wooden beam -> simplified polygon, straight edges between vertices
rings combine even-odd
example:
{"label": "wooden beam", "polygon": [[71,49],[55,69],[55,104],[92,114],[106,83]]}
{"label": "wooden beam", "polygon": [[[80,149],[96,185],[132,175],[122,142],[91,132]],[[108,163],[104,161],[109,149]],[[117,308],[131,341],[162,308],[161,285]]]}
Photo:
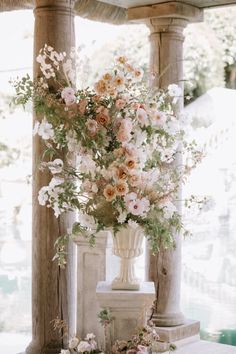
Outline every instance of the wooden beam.
{"label": "wooden beam", "polygon": [[152,5],[146,6],[137,7],[128,9],[128,21],[137,21],[146,19],[151,18],[175,18],[186,19],[192,22],[201,22],[203,19],[203,11],[197,7],[183,3],[178,2],[174,1],[170,2]]}

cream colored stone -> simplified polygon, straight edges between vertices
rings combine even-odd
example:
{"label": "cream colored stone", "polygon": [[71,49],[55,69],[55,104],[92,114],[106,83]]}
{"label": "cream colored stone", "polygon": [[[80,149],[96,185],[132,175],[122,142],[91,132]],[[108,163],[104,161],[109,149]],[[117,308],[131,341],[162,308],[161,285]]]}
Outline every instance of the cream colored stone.
{"label": "cream colored stone", "polygon": [[146,324],[147,314],[155,298],[155,293],[154,284],[151,282],[143,282],[141,285],[140,290],[136,291],[132,290],[111,290],[111,282],[99,282],[97,286],[96,292],[99,304],[101,308],[109,308],[113,320],[110,327],[109,338],[106,338],[107,348],[108,354],[110,349],[111,343],[115,343],[115,340],[129,339],[138,329]]}
{"label": "cream colored stone", "polygon": [[77,245],[77,326],[76,331],[79,336],[83,338],[88,333],[94,333],[98,339],[102,337],[103,330],[99,323],[97,315],[100,309],[96,296],[96,287],[98,282],[106,279],[106,249],[108,232],[100,232],[96,238],[96,247],[91,247],[88,242],[83,236],[79,236],[75,241]]}
{"label": "cream colored stone", "polygon": [[178,348],[177,351],[178,354],[236,354],[236,347],[232,346],[215,343],[206,341],[198,341]]}
{"label": "cream colored stone", "polygon": [[140,279],[137,278],[135,272],[135,258],[139,257],[143,252],[142,245],[144,236],[143,229],[139,227],[135,229],[129,226],[121,228],[113,237],[113,254],[120,257],[120,269],[119,274],[112,282],[112,289],[115,290],[123,289],[124,290],[140,290]]}
{"label": "cream colored stone", "polygon": [[[50,354],[59,352],[63,344],[62,335],[53,329],[52,321],[58,318],[65,320],[69,326],[69,331],[74,330],[75,314],[74,310],[70,311],[69,304],[73,310],[75,303],[75,298],[74,294],[75,278],[74,250],[71,244],[69,250],[70,255],[69,260],[69,264],[65,270],[59,268],[56,261],[51,261],[55,253],[54,243],[58,237],[67,233],[67,229],[73,223],[74,217],[73,213],[65,214],[57,219],[51,209],[39,205],[38,200],[38,192],[41,187],[49,184],[51,176],[39,170],[39,163],[44,151],[44,143],[37,135],[33,139],[33,169],[32,190],[33,194],[32,207],[33,211],[32,236],[32,341],[26,350],[26,354]],[[35,7],[34,11],[35,17],[34,42],[34,58],[38,55],[39,50],[47,43],[55,48],[55,50],[69,52],[71,47],[75,45],[74,27],[73,1],[61,0],[36,0],[34,3]],[[34,60],[34,78],[41,76],[39,64]],[[34,120],[40,120],[42,117],[34,115]]]}

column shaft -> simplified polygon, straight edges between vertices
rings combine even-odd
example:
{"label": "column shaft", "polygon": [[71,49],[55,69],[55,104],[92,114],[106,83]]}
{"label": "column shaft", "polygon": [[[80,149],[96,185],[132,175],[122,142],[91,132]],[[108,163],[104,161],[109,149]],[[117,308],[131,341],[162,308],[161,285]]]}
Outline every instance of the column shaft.
{"label": "column shaft", "polygon": [[[41,187],[48,184],[51,178],[51,175],[38,170],[39,163],[43,153],[44,145],[39,137],[35,136],[33,140],[33,199],[32,203],[33,213],[32,244],[32,332],[32,341],[26,350],[26,354],[48,354],[59,353],[63,345],[61,335],[58,331],[53,330],[52,321],[57,318],[65,320],[70,326],[70,330],[74,323],[73,315],[69,316],[69,307],[75,306],[75,302],[73,286],[74,280],[74,257],[69,257],[69,262],[67,269],[63,270],[59,268],[56,261],[52,261],[55,251],[54,244],[58,236],[66,233],[68,228],[73,221],[74,216],[71,212],[56,219],[52,210],[45,207],[40,206],[38,202],[38,192]],[[41,76],[38,63],[35,62],[35,59],[40,49],[46,44],[50,45],[57,51],[61,51],[70,52],[71,46],[75,46],[74,33],[74,24],[73,1],[67,0],[36,0],[34,12],[35,16],[34,47],[34,78]],[[34,121],[43,118],[34,115]],[[69,247],[71,256],[73,252],[73,247]]]}
{"label": "column shaft", "polygon": [[[175,83],[183,88],[183,42],[184,38],[182,32],[188,21],[182,19],[168,18],[161,19],[155,18],[149,20],[148,25],[151,31],[150,38],[150,70],[153,74],[151,83],[152,87],[167,88],[169,84]],[[156,256],[150,255],[147,261],[147,271],[149,279],[155,282],[156,290],[156,309],[153,320],[157,326],[176,326],[184,323],[184,317],[180,310],[180,296],[181,274],[181,235],[177,234],[173,236],[177,247],[173,250],[161,250]],[[181,98],[176,108],[176,112],[182,109],[183,105],[183,98]],[[179,164],[181,158],[175,161],[174,168]]]}

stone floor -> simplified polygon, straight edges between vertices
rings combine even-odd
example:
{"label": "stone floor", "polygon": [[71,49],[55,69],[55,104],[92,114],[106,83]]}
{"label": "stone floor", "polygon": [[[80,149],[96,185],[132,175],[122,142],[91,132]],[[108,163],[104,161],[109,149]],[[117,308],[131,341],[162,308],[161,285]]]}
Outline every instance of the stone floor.
{"label": "stone floor", "polygon": [[178,348],[172,353],[181,354],[236,354],[236,347],[234,346],[225,345],[201,340],[196,342],[190,343]]}

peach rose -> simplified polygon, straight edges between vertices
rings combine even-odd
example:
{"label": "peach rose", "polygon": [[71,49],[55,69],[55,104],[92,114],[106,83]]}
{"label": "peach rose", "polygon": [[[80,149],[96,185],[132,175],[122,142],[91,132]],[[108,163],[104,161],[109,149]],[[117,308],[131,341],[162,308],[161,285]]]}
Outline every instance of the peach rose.
{"label": "peach rose", "polygon": [[113,153],[115,157],[119,157],[123,156],[124,152],[124,149],[122,147],[115,149],[113,152]]}
{"label": "peach rose", "polygon": [[112,77],[110,73],[105,73],[103,76],[103,80],[106,81],[111,81],[112,79]]}
{"label": "peach rose", "polygon": [[95,89],[98,94],[101,95],[105,94],[107,91],[107,86],[105,81],[103,80],[99,80],[95,85]]}
{"label": "peach rose", "polygon": [[116,75],[113,81],[113,83],[115,87],[120,89],[121,91],[124,87],[125,81],[125,78],[124,77],[120,75]]}
{"label": "peach rose", "polygon": [[96,116],[96,120],[99,124],[104,125],[106,125],[110,123],[110,118],[108,114],[105,114],[101,112],[102,113],[98,113]]}
{"label": "peach rose", "polygon": [[127,183],[122,180],[120,181],[118,181],[118,182],[115,187],[116,187],[116,189],[117,195],[122,196],[126,195],[127,194],[129,189],[128,190],[128,186]]}
{"label": "peach rose", "polygon": [[131,158],[127,159],[126,158],[125,164],[128,168],[129,169],[131,170],[136,168],[137,166],[137,164],[135,160]]}
{"label": "peach rose", "polygon": [[123,56],[121,56],[117,58],[117,61],[121,64],[125,64],[127,62],[127,58]]}
{"label": "peach rose", "polygon": [[132,187],[136,187],[140,185],[141,181],[140,175],[138,174],[132,174],[129,178],[129,182]]}
{"label": "peach rose", "polygon": [[117,170],[117,174],[116,172],[118,179],[119,179],[123,180],[127,178],[128,176],[128,171],[126,166],[124,165],[122,165],[118,167]]}
{"label": "peach rose", "polygon": [[116,195],[116,188],[113,186],[109,184],[105,187],[105,188],[103,192],[104,197],[105,195],[106,200],[110,202],[111,201],[115,199]]}

